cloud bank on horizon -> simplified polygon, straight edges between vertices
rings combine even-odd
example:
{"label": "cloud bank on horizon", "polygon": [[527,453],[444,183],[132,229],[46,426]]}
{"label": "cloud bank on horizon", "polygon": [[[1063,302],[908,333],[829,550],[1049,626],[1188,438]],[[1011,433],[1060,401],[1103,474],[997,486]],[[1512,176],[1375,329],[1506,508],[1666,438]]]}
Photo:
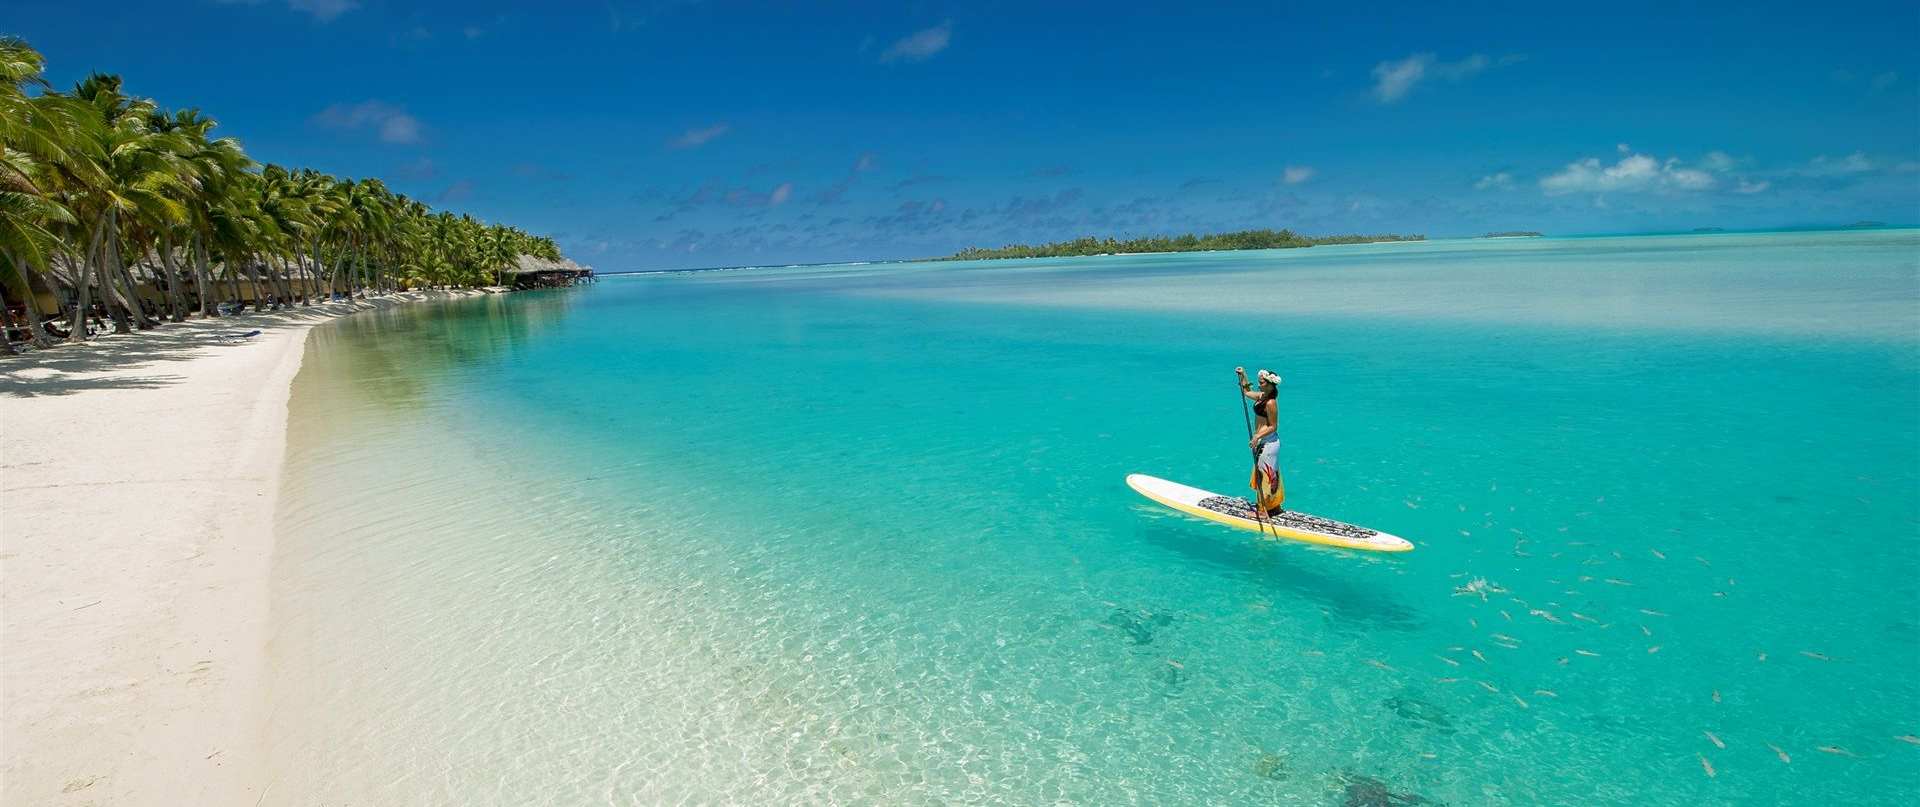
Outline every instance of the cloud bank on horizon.
{"label": "cloud bank on horizon", "polygon": [[[1280,226],[1318,233],[1389,231],[1453,236],[1508,229],[1589,232],[1846,223],[1863,219],[1920,225],[1920,50],[1910,47],[1910,7],[1892,3],[1751,15],[1735,4],[1676,11],[1651,4],[1511,16],[1409,5],[1393,12],[1206,7],[1174,20],[1117,7],[1096,26],[1067,9],[1037,8],[981,14],[961,6],[846,12],[772,5],[746,9],[691,0],[616,0],[592,9],[551,8],[535,14],[508,2],[425,3],[408,7],[355,0],[229,0],[117,11],[124,25],[102,30],[46,0],[26,0],[8,25],[47,54],[52,78],[71,82],[96,69],[126,75],[129,89],[170,105],[198,105],[263,158],[353,176],[381,176],[402,191],[487,218],[514,220],[554,235],[576,256],[611,269],[924,256],[1013,242]],[[1613,21],[1659,11],[1662,26],[1621,27]],[[156,50],[142,36],[162,30],[172,46]],[[273,47],[233,49],[232,41],[273,42]]]}

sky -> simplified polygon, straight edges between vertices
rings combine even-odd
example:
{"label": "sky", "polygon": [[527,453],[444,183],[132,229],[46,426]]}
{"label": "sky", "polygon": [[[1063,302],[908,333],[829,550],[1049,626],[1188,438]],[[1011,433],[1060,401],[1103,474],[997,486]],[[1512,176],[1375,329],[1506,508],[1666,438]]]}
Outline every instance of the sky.
{"label": "sky", "polygon": [[989,2],[733,3],[692,0],[411,3],[371,0],[132,0],[104,5],[8,0],[0,32],[24,38],[47,56],[49,81],[65,89],[93,70],[124,75],[128,91],[210,114],[258,160],[383,181],[431,205],[553,236],[570,256],[604,271],[929,257],[969,246],[1269,227],[1315,234],[1396,232],[1446,237],[1515,229],[1564,234],[1847,224],[1863,220],[1920,225],[1920,6],[1913,3],[1485,4],[1170,4]]}

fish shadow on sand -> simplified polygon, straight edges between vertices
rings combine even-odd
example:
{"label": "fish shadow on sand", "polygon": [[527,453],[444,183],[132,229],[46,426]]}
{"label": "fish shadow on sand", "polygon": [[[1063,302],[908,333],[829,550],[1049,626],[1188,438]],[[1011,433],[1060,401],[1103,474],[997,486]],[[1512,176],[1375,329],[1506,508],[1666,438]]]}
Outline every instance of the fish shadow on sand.
{"label": "fish shadow on sand", "polygon": [[1400,717],[1442,734],[1452,734],[1456,731],[1451,722],[1451,716],[1444,707],[1420,697],[1408,689],[1382,700],[1382,705]]}
{"label": "fish shadow on sand", "polygon": [[1415,793],[1393,791],[1382,780],[1348,772],[1342,772],[1336,775],[1344,797],[1341,803],[1344,807],[1407,807],[1413,805],[1426,805],[1443,806]]}
{"label": "fish shadow on sand", "polygon": [[1103,624],[1116,630],[1127,637],[1137,646],[1150,645],[1158,629],[1167,626],[1173,621],[1170,615],[1162,613],[1154,613],[1124,609],[1116,609]]}
{"label": "fish shadow on sand", "polygon": [[[1306,556],[1315,552],[1340,552],[1304,546],[1284,546],[1275,541],[1224,534],[1214,541],[1176,522],[1157,519],[1142,526],[1139,532],[1147,541],[1206,566],[1246,578],[1265,587],[1311,600],[1324,608],[1337,622],[1363,623],[1368,627],[1410,631],[1421,627],[1423,620],[1411,609],[1397,601],[1387,588],[1353,583],[1362,576],[1336,577],[1313,571],[1308,565],[1328,559]],[[1375,575],[1364,579],[1382,579]]]}

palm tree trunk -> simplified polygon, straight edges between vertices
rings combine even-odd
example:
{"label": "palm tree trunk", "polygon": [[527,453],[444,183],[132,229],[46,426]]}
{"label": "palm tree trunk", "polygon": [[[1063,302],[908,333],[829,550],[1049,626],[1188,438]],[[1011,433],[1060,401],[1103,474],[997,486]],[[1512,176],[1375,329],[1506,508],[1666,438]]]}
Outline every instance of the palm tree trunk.
{"label": "palm tree trunk", "polygon": [[159,240],[160,258],[167,288],[167,293],[171,321],[177,323],[185,321],[188,314],[182,287],[182,273],[178,271],[174,260],[173,247],[169,238],[163,237]]}
{"label": "palm tree trunk", "polygon": [[[122,298],[121,303],[127,314],[128,323],[144,330],[152,327],[140,305],[137,286],[123,261],[121,242],[117,228],[117,210],[113,215],[115,226],[110,228],[104,248],[109,259],[103,264],[104,281],[110,284],[117,283],[122,285],[113,289],[115,294]],[[116,319],[117,332],[126,333],[117,329],[123,325]]]}
{"label": "palm tree trunk", "polygon": [[207,265],[208,262],[202,237],[196,233],[192,242],[196,284],[202,317],[213,317],[217,315],[217,304],[214,298],[214,291]]}
{"label": "palm tree trunk", "polygon": [[76,284],[74,312],[70,319],[70,328],[68,341],[74,343],[84,343],[87,337],[87,315],[91,306],[90,299],[92,264],[98,249],[104,228],[104,213],[101,221],[95,225],[87,253],[74,263]]}
{"label": "palm tree trunk", "polygon": [[244,261],[242,268],[244,269],[255,298],[254,307],[256,311],[261,310],[261,304],[265,300],[261,292],[259,277],[254,267],[254,261],[258,259],[257,254]]}
{"label": "palm tree trunk", "polygon": [[229,295],[237,310],[241,300],[241,292],[239,282],[239,271],[231,256],[223,256],[223,267],[229,288]]}
{"label": "palm tree trunk", "polygon": [[288,307],[292,307],[295,303],[299,302],[300,295],[296,288],[299,267],[295,258],[288,256],[280,256],[282,271],[282,285],[286,290]]}
{"label": "palm tree trunk", "polygon": [[125,315],[125,303],[120,298],[120,291],[114,286],[108,266],[113,242],[117,241],[117,217],[111,208],[104,216],[100,232],[95,243],[95,252],[90,261],[93,280],[99,284],[102,302],[114,324],[115,334],[131,333],[132,329]]}
{"label": "palm tree trunk", "polygon": [[39,307],[29,274],[25,266],[12,251],[0,251],[0,253],[14,269],[24,289],[24,303],[30,320],[26,329],[32,342],[37,348],[50,348],[53,344],[50,335],[44,330],[45,316]]}

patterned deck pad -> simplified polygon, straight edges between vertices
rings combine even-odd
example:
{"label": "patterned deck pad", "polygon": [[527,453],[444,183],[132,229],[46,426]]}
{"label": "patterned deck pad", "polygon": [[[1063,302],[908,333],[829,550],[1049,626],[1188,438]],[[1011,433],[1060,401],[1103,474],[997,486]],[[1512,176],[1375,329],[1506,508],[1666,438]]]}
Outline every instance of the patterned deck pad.
{"label": "patterned deck pad", "polygon": [[[1277,515],[1266,517],[1266,522],[1290,528],[1339,536],[1354,539],[1367,539],[1377,535],[1377,531],[1346,523],[1297,512],[1286,511]],[[1216,512],[1248,519],[1257,519],[1252,505],[1247,499],[1235,497],[1211,496],[1200,500],[1197,506]]]}

